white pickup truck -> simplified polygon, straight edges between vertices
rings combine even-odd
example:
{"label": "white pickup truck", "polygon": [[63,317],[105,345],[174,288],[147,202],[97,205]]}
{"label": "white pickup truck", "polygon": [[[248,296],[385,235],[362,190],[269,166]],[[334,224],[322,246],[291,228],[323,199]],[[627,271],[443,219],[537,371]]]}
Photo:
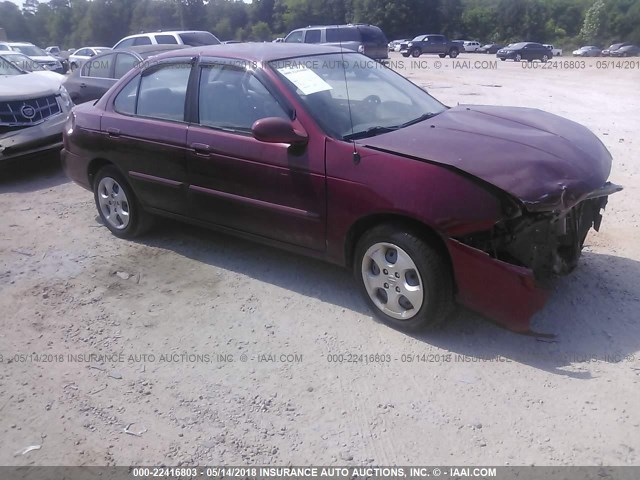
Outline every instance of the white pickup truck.
{"label": "white pickup truck", "polygon": [[561,48],[555,48],[553,45],[549,44],[544,44],[544,46],[551,50],[553,56],[562,56],[563,54],[563,53]]}

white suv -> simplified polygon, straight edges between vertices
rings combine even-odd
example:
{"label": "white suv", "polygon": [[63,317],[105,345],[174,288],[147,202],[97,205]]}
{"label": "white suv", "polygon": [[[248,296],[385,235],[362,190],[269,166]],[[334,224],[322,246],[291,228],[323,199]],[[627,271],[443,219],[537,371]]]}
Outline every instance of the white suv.
{"label": "white suv", "polygon": [[464,41],[463,45],[464,47],[465,52],[476,52],[478,49],[482,47],[481,43],[477,41]]}
{"label": "white suv", "polygon": [[206,31],[158,31],[156,32],[139,34],[127,36],[115,44],[113,49],[127,48],[133,46],[163,44],[188,45],[193,46],[216,45],[222,43],[214,35]]}

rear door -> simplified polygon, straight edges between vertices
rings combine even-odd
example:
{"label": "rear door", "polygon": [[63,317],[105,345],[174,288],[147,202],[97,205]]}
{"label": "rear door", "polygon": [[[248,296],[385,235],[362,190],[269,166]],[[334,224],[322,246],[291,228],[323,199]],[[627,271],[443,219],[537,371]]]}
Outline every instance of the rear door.
{"label": "rear door", "polygon": [[186,193],[187,171],[185,151],[187,131],[185,116],[187,88],[192,66],[189,59],[180,59],[153,65],[137,76],[118,92],[112,108],[107,110],[102,118],[101,129],[106,138],[104,155],[115,162],[128,177],[137,195],[144,204],[171,213],[184,214],[188,211],[186,207]]}
{"label": "rear door", "polygon": [[116,54],[109,54],[95,58],[92,58],[86,61],[81,70],[77,88],[72,97],[75,103],[81,103],[86,102],[100,98],[115,82],[114,75],[114,70]]}
{"label": "rear door", "polygon": [[260,79],[251,70],[213,59],[200,65],[197,123],[190,125],[187,138],[189,178],[189,198],[192,208],[192,215],[203,221],[251,234],[319,251],[325,250],[325,214],[326,208],[324,150],[324,139],[311,139],[307,148],[295,149],[286,144],[260,142],[251,135],[251,127],[257,119],[269,117],[280,117],[291,121],[293,111],[264,78]]}

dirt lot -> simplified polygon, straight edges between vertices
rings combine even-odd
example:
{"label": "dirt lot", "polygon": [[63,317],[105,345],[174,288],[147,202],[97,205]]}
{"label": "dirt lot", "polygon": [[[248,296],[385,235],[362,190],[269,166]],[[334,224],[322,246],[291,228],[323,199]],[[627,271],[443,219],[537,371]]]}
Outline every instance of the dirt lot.
{"label": "dirt lot", "polygon": [[[599,69],[592,58],[585,69],[523,69],[518,63],[497,62],[497,69],[473,68],[480,56],[467,54],[455,61],[423,56],[420,70],[405,59],[403,73],[448,104],[475,103],[538,107],[585,124],[601,138],[615,157],[611,179],[625,186],[625,191],[611,198],[601,233],[590,235],[579,270],[558,283],[549,303],[533,322],[535,330],[557,334],[554,342],[513,334],[463,309],[440,331],[415,337],[399,333],[374,320],[347,273],[332,266],[192,227],[165,221],[140,242],[118,240],[99,224],[91,194],[66,180],[55,158],[43,158],[0,175],[0,465],[204,464],[357,464],[628,465],[640,463],[640,317],[640,182],[640,93],[640,70]],[[332,354],[391,354],[391,363],[363,364],[329,362]],[[406,362],[410,354],[429,355],[420,361]],[[42,447],[22,455],[23,448],[34,445]],[[90,355],[111,355],[102,362]]]}

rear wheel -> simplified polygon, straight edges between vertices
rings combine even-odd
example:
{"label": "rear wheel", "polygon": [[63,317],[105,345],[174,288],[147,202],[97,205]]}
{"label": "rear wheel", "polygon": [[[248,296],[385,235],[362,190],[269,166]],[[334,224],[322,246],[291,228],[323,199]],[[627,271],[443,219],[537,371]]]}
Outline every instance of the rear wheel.
{"label": "rear wheel", "polygon": [[545,55],[547,54],[543,55],[541,61],[543,62],[541,63],[546,63],[548,60],[549,59],[547,55]]}
{"label": "rear wheel", "polygon": [[453,306],[453,283],[451,273],[447,263],[439,251],[412,231],[393,225],[381,225],[367,232],[358,243],[355,256],[354,273],[360,288],[367,302],[381,320],[393,327],[404,330],[413,331],[436,326],[443,322]]}
{"label": "rear wheel", "polygon": [[455,58],[459,55],[459,51],[456,49],[451,49],[449,53],[450,58]]}
{"label": "rear wheel", "polygon": [[522,59],[522,58],[521,54],[516,54],[515,59],[516,62],[520,62]]}
{"label": "rear wheel", "polygon": [[94,196],[99,215],[106,226],[116,236],[122,238],[133,238],[142,234],[150,228],[153,222],[153,217],[142,208],[133,191],[125,179],[114,166],[106,166],[97,173],[94,182]]}
{"label": "rear wheel", "polygon": [[439,54],[438,56],[441,58],[445,58],[446,56],[446,54]]}

